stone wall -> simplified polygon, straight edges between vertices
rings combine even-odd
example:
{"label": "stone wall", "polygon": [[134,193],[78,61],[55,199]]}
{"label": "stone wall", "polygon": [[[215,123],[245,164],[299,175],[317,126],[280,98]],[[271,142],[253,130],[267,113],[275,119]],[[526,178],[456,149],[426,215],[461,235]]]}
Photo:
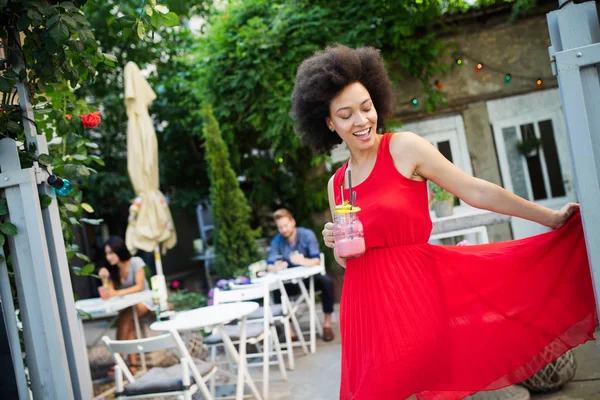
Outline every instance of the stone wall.
{"label": "stone wall", "polygon": [[[464,54],[462,66],[457,66],[447,75],[438,79],[443,85],[442,91],[446,93],[449,107],[463,107],[472,102],[520,94],[538,90],[536,80],[539,76],[543,81],[542,88],[557,87],[556,79],[552,76],[548,53],[550,42],[544,10],[540,10],[538,14],[529,18],[514,22],[509,22],[509,15],[500,15],[483,23],[476,20],[461,26],[457,34],[443,38],[448,47],[454,47]],[[403,120],[425,117],[420,110],[409,104],[412,98],[423,99],[420,83],[413,80],[395,81],[396,104],[393,115]],[[510,73],[512,78],[509,84],[504,82],[505,73]],[[484,64],[483,68],[476,72],[475,68],[479,60]],[[455,58],[447,58],[446,62],[455,64]],[[522,80],[519,75],[530,77]]]}
{"label": "stone wall", "polygon": [[[463,66],[457,66],[454,57],[447,57],[445,62],[456,65],[448,75],[438,78],[442,85],[441,90],[447,94],[447,105],[430,114],[424,113],[421,109],[410,104],[411,99],[415,97],[423,102],[420,83],[415,80],[395,81],[396,104],[394,110],[394,118],[404,122],[428,118],[442,114],[462,114],[464,121],[466,138],[474,176],[501,185],[503,184],[499,168],[494,138],[485,103],[486,100],[512,96],[555,87],[558,83],[552,75],[548,54],[548,48],[550,41],[545,14],[556,6],[552,3],[539,6],[533,16],[511,23],[508,10],[483,17],[474,16],[455,23],[454,33],[442,38],[448,48],[463,54],[461,58]],[[491,241],[507,240],[513,237],[508,223],[488,227],[488,233]],[[483,69],[476,71],[477,62],[483,62]],[[507,73],[512,75],[509,83],[504,82]],[[536,80],[542,78],[542,85],[538,86]]]}

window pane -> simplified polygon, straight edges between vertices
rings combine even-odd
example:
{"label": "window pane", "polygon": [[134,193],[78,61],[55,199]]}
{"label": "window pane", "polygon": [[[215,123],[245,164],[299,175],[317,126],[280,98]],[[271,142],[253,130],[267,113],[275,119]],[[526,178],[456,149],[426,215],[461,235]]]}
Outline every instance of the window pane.
{"label": "window pane", "polygon": [[520,152],[518,151],[517,146],[518,141],[517,132],[515,127],[503,128],[502,133],[509,167],[510,177],[514,193],[522,198],[529,199],[528,194],[524,171]]}
{"label": "window pane", "polygon": [[552,197],[561,197],[566,195],[565,188],[563,182],[562,172],[559,158],[558,157],[556,143],[551,119],[538,122],[542,142],[542,146],[544,153],[547,171],[549,178]]}
{"label": "window pane", "polygon": [[450,146],[450,141],[443,141],[437,143],[438,150],[451,162],[453,162],[452,154]]}
{"label": "window pane", "polygon": [[[530,156],[526,156],[526,161],[530,178],[532,193],[535,200],[547,199],[547,195],[542,170],[539,152],[537,154]],[[534,127],[533,124],[526,124],[520,126],[523,141],[524,140],[535,137]]]}

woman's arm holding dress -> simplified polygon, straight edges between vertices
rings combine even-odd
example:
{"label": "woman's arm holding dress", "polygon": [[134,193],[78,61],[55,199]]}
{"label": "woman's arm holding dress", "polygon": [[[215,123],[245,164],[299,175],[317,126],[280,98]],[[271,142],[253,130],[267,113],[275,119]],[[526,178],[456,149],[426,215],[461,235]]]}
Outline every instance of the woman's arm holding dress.
{"label": "woman's arm holding dress", "polygon": [[403,165],[409,162],[412,166],[411,176],[413,172],[426,179],[430,180],[446,190],[454,194],[471,206],[521,218],[536,222],[551,228],[560,228],[579,208],[577,204],[569,203],[560,210],[556,211],[528,201],[490,182],[468,175],[449,161],[429,142],[415,134],[409,132],[405,132],[398,135],[390,146],[390,151],[395,162],[403,156]]}

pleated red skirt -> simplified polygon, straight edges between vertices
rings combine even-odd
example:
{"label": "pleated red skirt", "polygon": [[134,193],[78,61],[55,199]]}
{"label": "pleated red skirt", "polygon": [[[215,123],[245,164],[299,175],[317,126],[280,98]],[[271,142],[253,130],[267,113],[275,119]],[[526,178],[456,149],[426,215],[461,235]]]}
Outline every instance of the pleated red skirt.
{"label": "pleated red skirt", "polygon": [[[363,210],[359,215],[364,226],[367,251],[362,257],[348,260],[344,281],[340,315],[342,350],[342,370],[340,399],[372,400],[404,399],[414,394],[420,399],[460,399],[479,391],[496,389],[523,381],[568,350],[591,339],[598,322],[580,214],[573,216],[563,228],[526,239],[465,247],[431,245],[427,243],[431,231],[426,184],[408,179],[397,172],[389,154],[389,134],[383,136],[374,170],[366,181],[354,188],[357,192],[357,203]],[[335,188],[341,188],[345,165],[334,175]],[[341,202],[340,192],[336,189],[336,204]]]}

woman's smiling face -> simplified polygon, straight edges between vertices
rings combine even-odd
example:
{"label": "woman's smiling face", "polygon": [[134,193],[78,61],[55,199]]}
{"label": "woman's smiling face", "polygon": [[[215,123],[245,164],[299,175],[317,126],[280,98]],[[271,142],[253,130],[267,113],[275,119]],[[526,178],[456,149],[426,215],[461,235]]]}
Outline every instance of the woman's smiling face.
{"label": "woman's smiling face", "polygon": [[331,100],[329,108],[329,117],[326,118],[326,122],[329,129],[333,129],[341,138],[345,142],[347,146],[361,150],[365,150],[376,144],[376,135],[378,116],[368,91],[360,82],[355,82],[347,86],[335,97]]}

